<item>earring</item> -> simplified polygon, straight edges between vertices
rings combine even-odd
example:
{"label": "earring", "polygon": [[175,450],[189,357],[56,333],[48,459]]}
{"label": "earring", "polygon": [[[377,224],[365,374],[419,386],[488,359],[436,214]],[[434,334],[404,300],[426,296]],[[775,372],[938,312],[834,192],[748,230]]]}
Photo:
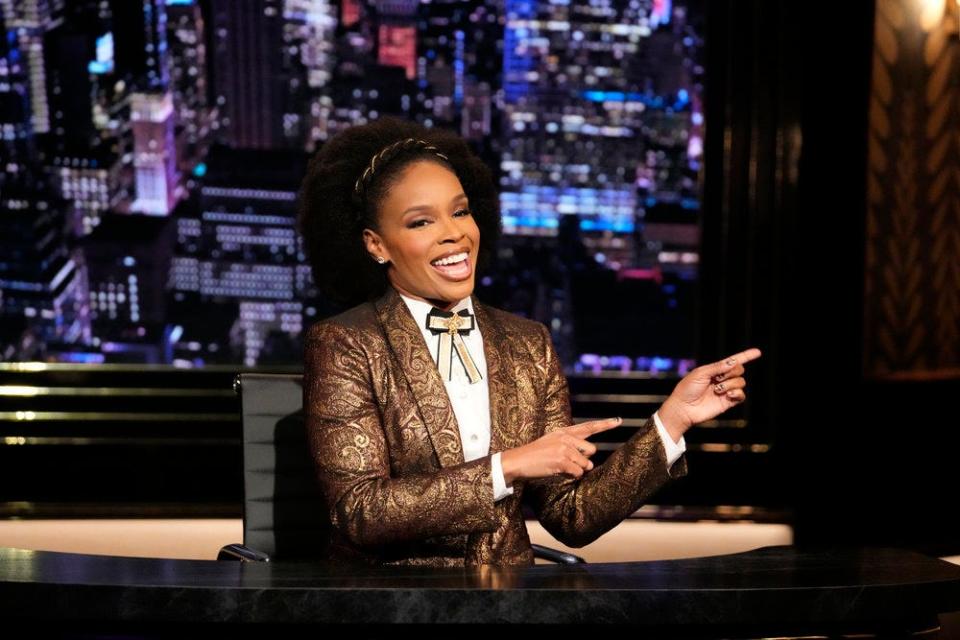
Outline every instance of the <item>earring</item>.
{"label": "earring", "polygon": [[383,264],[386,262],[385,258],[384,258],[381,256],[377,256],[376,259],[377,262],[382,265]]}

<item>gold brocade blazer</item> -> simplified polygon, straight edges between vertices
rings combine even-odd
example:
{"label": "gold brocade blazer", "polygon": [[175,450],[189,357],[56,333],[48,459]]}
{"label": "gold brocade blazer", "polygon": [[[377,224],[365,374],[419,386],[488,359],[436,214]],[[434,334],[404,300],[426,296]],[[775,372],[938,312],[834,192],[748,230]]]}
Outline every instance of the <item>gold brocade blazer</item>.
{"label": "gold brocade blazer", "polygon": [[[443,382],[418,326],[400,296],[391,287],[383,297],[311,326],[306,335],[304,405],[309,443],[331,523],[327,554],[334,561],[455,566],[489,564],[532,564],[533,558],[520,503],[525,498],[547,530],[563,543],[576,548],[589,543],[629,516],[671,478],[686,474],[686,460],[679,459],[668,473],[664,449],[651,419],[603,463],[577,480],[564,476],[514,482],[514,494],[494,503],[490,455],[465,464],[456,419]],[[491,417],[490,454],[527,444],[545,433],[571,424],[568,387],[545,326],[481,304],[474,299],[474,311],[483,339],[487,370]]]}

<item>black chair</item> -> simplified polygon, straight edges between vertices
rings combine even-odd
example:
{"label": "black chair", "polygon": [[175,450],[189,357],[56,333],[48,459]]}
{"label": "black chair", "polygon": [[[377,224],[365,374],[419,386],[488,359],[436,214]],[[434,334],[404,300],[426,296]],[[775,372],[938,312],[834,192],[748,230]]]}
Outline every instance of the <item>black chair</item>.
{"label": "black chair", "polygon": [[[242,421],[244,484],[243,543],[226,545],[220,551],[218,559],[265,562],[273,560],[304,561],[321,557],[324,552],[323,542],[329,538],[329,527],[307,442],[302,403],[302,374],[244,374],[237,375],[234,386],[241,399]],[[533,549],[536,558],[567,564],[584,563],[583,559],[575,555],[534,544]]]}

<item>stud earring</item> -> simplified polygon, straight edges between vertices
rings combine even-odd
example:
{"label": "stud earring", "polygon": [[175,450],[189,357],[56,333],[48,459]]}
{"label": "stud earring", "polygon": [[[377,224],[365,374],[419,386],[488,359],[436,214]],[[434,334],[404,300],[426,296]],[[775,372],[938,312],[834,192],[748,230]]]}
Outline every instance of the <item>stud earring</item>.
{"label": "stud earring", "polygon": [[377,256],[376,259],[377,262],[382,265],[383,264],[386,262],[385,258],[384,258],[381,256]]}

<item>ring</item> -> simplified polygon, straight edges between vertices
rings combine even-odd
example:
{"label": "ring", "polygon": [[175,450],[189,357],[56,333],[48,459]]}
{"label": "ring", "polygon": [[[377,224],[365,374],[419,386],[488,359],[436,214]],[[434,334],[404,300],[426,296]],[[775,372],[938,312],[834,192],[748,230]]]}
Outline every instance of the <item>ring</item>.
{"label": "ring", "polygon": [[725,387],[724,383],[720,383],[714,386],[717,393],[721,393],[724,391]]}

